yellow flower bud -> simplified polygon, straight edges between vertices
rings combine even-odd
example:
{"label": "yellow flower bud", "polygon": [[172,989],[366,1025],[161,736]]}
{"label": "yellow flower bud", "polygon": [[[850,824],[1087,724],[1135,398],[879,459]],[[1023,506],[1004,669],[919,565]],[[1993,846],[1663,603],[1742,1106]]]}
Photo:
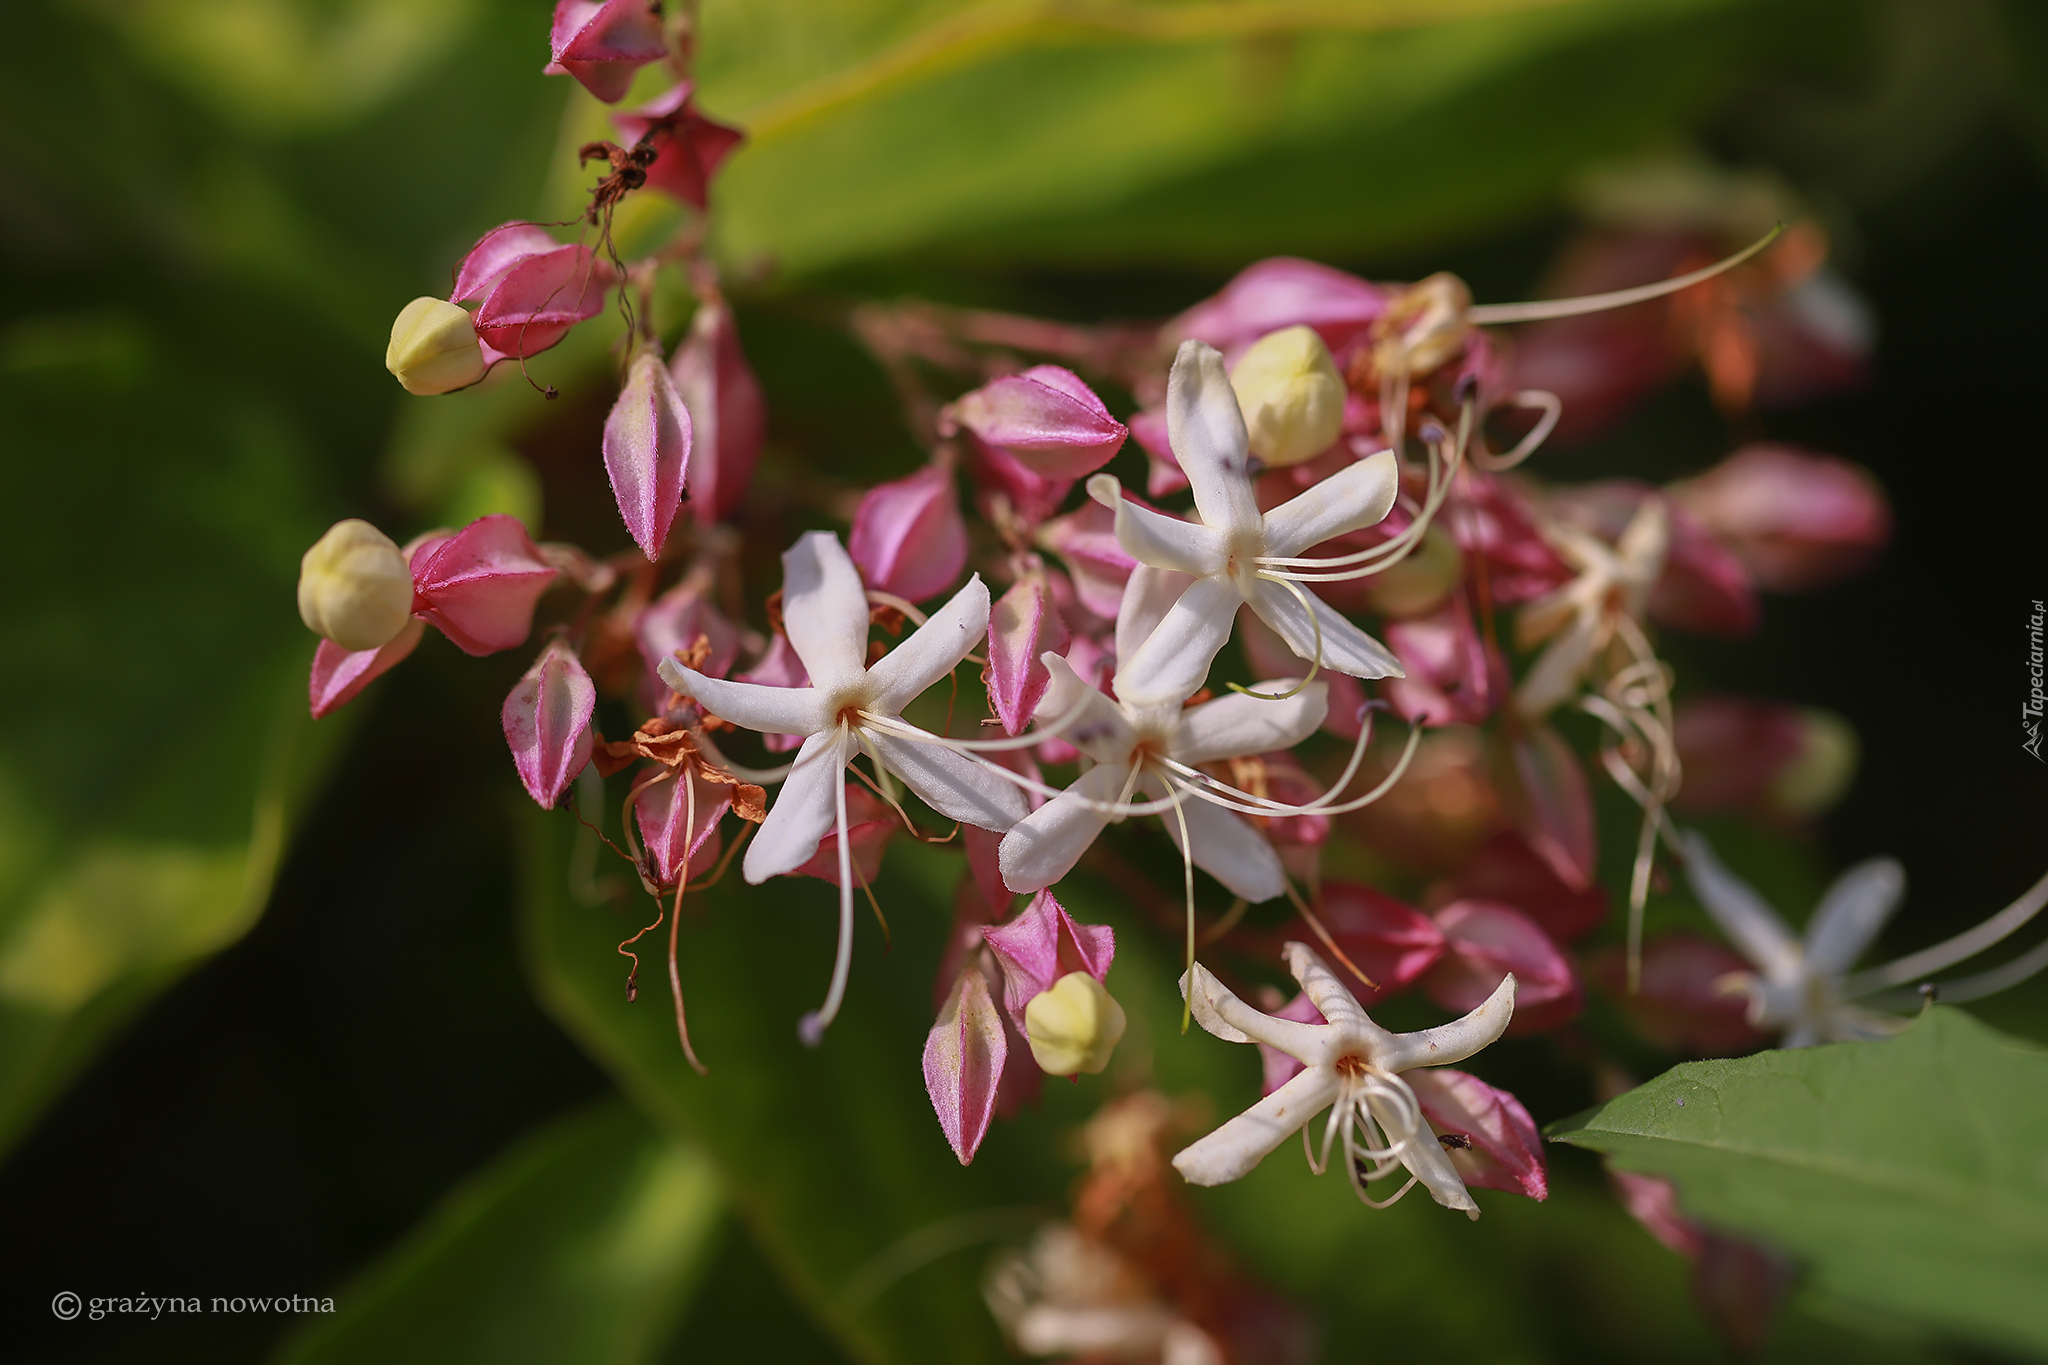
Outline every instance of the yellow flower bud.
{"label": "yellow flower bud", "polygon": [[400,634],[410,616],[414,592],[411,574],[405,557],[394,542],[370,524],[357,518],[339,521],[303,555],[297,600],[303,621],[314,632],[353,652],[379,648]]}
{"label": "yellow flower bud", "polygon": [[424,296],[407,304],[394,321],[385,364],[407,391],[419,395],[436,395],[462,388],[481,380],[487,368],[469,312],[454,303]]}
{"label": "yellow flower bud", "polygon": [[1244,352],[1232,372],[1231,381],[1246,423],[1251,451],[1270,467],[1294,465],[1320,454],[1336,440],[1342,428],[1346,389],[1327,347],[1312,328],[1297,325],[1265,335]]}
{"label": "yellow flower bud", "polygon": [[1126,1029],[1125,1011],[1092,974],[1078,970],[1064,976],[1029,1002],[1025,1011],[1026,1030],[1034,1059],[1047,1075],[1072,1075],[1078,1072],[1099,1073],[1105,1068],[1114,1048]]}
{"label": "yellow flower bud", "polygon": [[1409,555],[1367,581],[1367,597],[1374,612],[1399,619],[1425,615],[1442,604],[1458,581],[1461,568],[1461,553],[1453,538],[1438,525],[1432,525]]}
{"label": "yellow flower bud", "polygon": [[1797,816],[1812,817],[1825,812],[1838,802],[1851,782],[1858,764],[1860,745],[1856,732],[1847,720],[1834,712],[1809,707],[1801,712],[1804,732],[1800,753],[1772,780],[1768,796],[1778,808]]}

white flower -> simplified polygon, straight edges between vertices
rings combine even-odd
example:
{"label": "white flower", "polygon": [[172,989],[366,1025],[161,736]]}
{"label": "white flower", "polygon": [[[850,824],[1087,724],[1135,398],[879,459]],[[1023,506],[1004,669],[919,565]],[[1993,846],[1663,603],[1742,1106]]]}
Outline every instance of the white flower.
{"label": "white flower", "polygon": [[[1311,1151],[1311,1169],[1322,1172],[1335,1136],[1341,1129],[1346,1172],[1358,1197],[1376,1208],[1395,1201],[1419,1180],[1439,1204],[1477,1217],[1479,1210],[1435,1135],[1402,1071],[1458,1063],[1499,1038],[1512,1017],[1516,980],[1510,973],[1480,1007],[1453,1023],[1413,1033],[1396,1034],[1379,1027],[1316,954],[1301,943],[1288,943],[1283,950],[1285,964],[1327,1022],[1317,1026],[1274,1017],[1246,1005],[1198,963],[1183,977],[1182,988],[1194,1017],[1205,1030],[1227,1041],[1266,1044],[1302,1062],[1304,1070],[1248,1110],[1174,1156],[1173,1165],[1191,1183],[1208,1186],[1237,1180],[1323,1109],[1330,1109],[1319,1158]],[[1395,1171],[1404,1166],[1412,1178],[1387,1201],[1369,1198],[1365,1184]]]}
{"label": "white flower", "polygon": [[[1047,652],[1042,659],[1053,677],[1037,713],[1063,718],[1057,733],[1095,762],[1070,787],[1015,824],[999,845],[1000,866],[1008,888],[1019,893],[1041,890],[1063,878],[1107,824],[1133,814],[1159,814],[1177,846],[1236,895],[1254,903],[1272,899],[1285,891],[1285,871],[1269,842],[1234,811],[1261,814],[1254,798],[1207,778],[1197,765],[1291,748],[1321,727],[1326,711],[1326,688],[1314,682],[1282,700],[1237,694],[1183,708],[1186,692],[1145,705],[1114,701],[1081,680],[1061,657]],[[1261,691],[1277,695],[1295,686],[1291,680],[1258,684]],[[1135,789],[1154,799],[1148,804],[1128,804]]]}
{"label": "white flower", "polygon": [[1183,342],[1170,375],[1168,401],[1169,440],[1194,495],[1197,521],[1184,521],[1150,511],[1122,498],[1115,478],[1099,474],[1089,481],[1089,494],[1115,511],[1117,540],[1141,564],[1128,582],[1119,616],[1119,666],[1114,685],[1118,697],[1142,703],[1185,698],[1199,688],[1228,635],[1239,603],[1248,604],[1300,657],[1339,672],[1366,679],[1403,675],[1397,657],[1337,612],[1289,580],[1299,576],[1289,571],[1305,549],[1335,536],[1376,524],[1388,514],[1400,489],[1397,460],[1389,450],[1359,461],[1270,512],[1261,513],[1253,496],[1245,421],[1220,353],[1202,342]]}
{"label": "white flower", "polygon": [[[1829,1042],[1884,1038],[1907,1022],[1852,1002],[1905,986],[1988,948],[2022,926],[2048,902],[2047,876],[2014,903],[1965,933],[1889,964],[1851,975],[1849,970],[1873,942],[1904,896],[1906,874],[1896,860],[1877,857],[1845,871],[1824,894],[1801,940],[1757,892],[1720,863],[1703,837],[1692,831],[1685,836],[1687,881],[1698,900],[1756,972],[1735,974],[1728,985],[1748,998],[1748,1021],[1757,1028],[1782,1033],[1782,1046],[1794,1048]],[[1940,988],[1938,998],[1958,1003],[2016,984],[2048,964],[2047,944],[2004,966]]]}
{"label": "white flower", "polygon": [[814,1042],[841,1003],[851,953],[852,887],[844,789],[845,766],[863,751],[944,816],[991,830],[1006,831],[1024,814],[1025,801],[1014,785],[977,760],[897,718],[906,705],[950,672],[986,637],[991,598],[977,575],[901,644],[870,667],[865,662],[870,612],[860,575],[834,534],[811,531],[784,554],[784,631],[812,681],[807,688],[783,688],[709,678],[669,658],[658,669],[665,682],[721,719],[758,731],[806,737],[772,807],[747,850],[742,868],[749,884],[791,871],[813,857],[823,836],[837,829],[841,888],[840,943],[831,990],[821,1011],[803,1021],[804,1037]]}
{"label": "white flower", "polygon": [[[1518,685],[1514,700],[1517,711],[1526,718],[1538,720],[1572,695],[1597,657],[1622,632],[1630,633],[1632,647],[1641,641],[1639,626],[1650,592],[1662,572],[1670,540],[1669,517],[1662,497],[1646,497],[1612,547],[1578,527],[1560,524],[1544,527],[1545,537],[1578,576],[1523,608],[1516,622],[1517,641],[1526,646],[1548,638],[1551,642]],[[1638,657],[1648,654],[1645,645],[1632,650]]]}

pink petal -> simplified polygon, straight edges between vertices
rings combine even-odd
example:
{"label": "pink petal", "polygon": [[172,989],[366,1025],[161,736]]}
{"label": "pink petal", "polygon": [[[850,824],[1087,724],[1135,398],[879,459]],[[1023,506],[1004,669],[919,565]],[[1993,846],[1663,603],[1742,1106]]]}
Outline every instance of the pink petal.
{"label": "pink petal", "polygon": [[967,528],[960,512],[950,471],[932,464],[906,478],[872,487],[860,501],[847,542],[847,551],[869,587],[916,601],[931,597],[954,585],[965,566],[968,548]]}
{"label": "pink petal", "polygon": [[1095,615],[1111,622],[1118,616],[1124,587],[1137,563],[1123,549],[1114,532],[1114,512],[1091,501],[1074,512],[1044,524],[1038,538],[1041,545],[1058,555],[1070,574],[1081,605]]}
{"label": "pink petal", "polygon": [[1017,375],[1002,377],[962,396],[953,407],[959,421],[987,444],[1006,449],[1027,466],[1047,477],[1077,479],[1102,467],[1118,451],[1128,433],[1078,376],[1058,366],[1040,365]]}
{"label": "pink petal", "polygon": [[[857,882],[871,885],[879,872],[888,841],[900,826],[900,821],[889,807],[862,786],[847,783],[848,843]],[[821,839],[813,856],[787,875],[810,876],[837,886],[839,881],[838,856],[838,835],[835,829]]]}
{"label": "pink petal", "polygon": [[1366,329],[1386,311],[1386,295],[1378,286],[1357,277],[1311,261],[1282,257],[1257,262],[1232,279],[1218,294],[1181,314],[1164,328],[1161,335],[1172,340],[1194,337],[1227,352],[1279,329],[1298,324],[1313,327],[1334,350]]}
{"label": "pink petal", "polygon": [[602,311],[606,293],[615,279],[611,266],[579,243],[527,256],[514,263],[490,290],[473,318],[479,338],[491,349],[509,358],[527,358],[556,345],[574,324]]}
{"label": "pink petal", "polygon": [[1384,632],[1387,644],[1401,660],[1407,676],[1385,682],[1385,694],[1402,718],[1438,726],[1457,723],[1476,724],[1483,722],[1499,704],[1502,689],[1496,685],[1496,674],[1462,594],[1453,593],[1443,606],[1430,615],[1386,624]]}
{"label": "pink petal", "polygon": [[1833,582],[1861,568],[1889,539],[1893,520],[1883,490],[1866,470],[1842,460],[1775,445],[1746,446],[1705,474],[1671,487],[1672,498],[1730,546],[1762,588],[1781,592],[1803,591]]}
{"label": "pink petal", "polygon": [[[1303,1063],[1287,1053],[1264,1043],[1257,1043],[1262,1065],[1262,1097],[1271,1094],[1304,1069]],[[1279,1009],[1270,1012],[1274,1017],[1319,1026],[1328,1022],[1305,993],[1296,996]],[[1347,986],[1356,985],[1355,981],[1346,977]]]}
{"label": "pink petal", "polygon": [[981,442],[970,434],[967,442],[969,475],[978,492],[976,501],[990,521],[1000,521],[993,502],[998,496],[1007,504],[1010,512],[1028,527],[1036,527],[1057,511],[1073,486],[1073,480],[1049,477],[1033,469],[1009,451]]}
{"label": "pink petal", "polygon": [[693,420],[696,456],[691,463],[688,486],[698,524],[709,525],[728,517],[744,498],[766,431],[766,411],[761,389],[742,351],[731,311],[719,300],[701,303],[685,340],[671,362],[671,376]]}
{"label": "pink petal", "polygon": [[1672,803],[1675,810],[1694,815],[1720,813],[1764,804],[1771,786],[1787,766],[1801,755],[1807,741],[1807,726],[1800,708],[1785,703],[1754,698],[1713,696],[1690,698],[1677,707],[1673,732],[1683,772],[1683,785]]}
{"label": "pink petal", "polygon": [[1588,969],[1646,1039],[1664,1048],[1704,1055],[1733,1055],[1750,1051],[1766,1042],[1765,1036],[1748,1024],[1746,998],[1720,988],[1731,975],[1752,971],[1749,964],[1722,944],[1701,935],[1682,930],[1654,937],[1644,944],[1639,989],[1633,996],[1627,992],[1625,955],[1620,945],[1611,945],[1590,958]]}
{"label": "pink petal", "polygon": [[1560,736],[1546,724],[1527,728],[1509,742],[1516,782],[1509,794],[1510,811],[1519,832],[1567,886],[1580,890],[1592,886],[1595,854],[1595,827],[1589,787],[1578,758]]}
{"label": "pink petal", "polygon": [[[700,635],[706,639],[711,651],[695,669],[707,677],[725,679],[738,655],[740,639],[739,630],[705,598],[700,583],[687,577],[641,611],[634,621],[635,639],[651,676],[661,662],[693,647]],[[778,681],[769,685],[802,686],[804,681]],[[668,693],[668,685],[657,681],[663,695]]]}
{"label": "pink petal", "polygon": [[[991,923],[1006,918],[1015,901],[1015,894],[1010,892],[1002,880],[998,851],[1002,837],[1000,833],[963,823],[961,827],[962,842],[968,860],[970,876],[966,884],[973,889],[979,904],[987,912],[977,924]],[[981,939],[978,929],[972,939],[974,946],[979,946]]]}
{"label": "pink petal", "polygon": [[1171,448],[1166,411],[1161,408],[1143,410],[1133,415],[1129,423],[1131,435],[1148,457],[1147,496],[1156,500],[1189,487],[1188,480]]}
{"label": "pink petal", "polygon": [[1487,900],[1513,905],[1534,919],[1555,942],[1572,943],[1605,922],[1608,909],[1606,891],[1597,881],[1576,889],[1560,878],[1552,863],[1538,853],[1523,836],[1509,829],[1495,833],[1466,860],[1452,881],[1453,898]]}
{"label": "pink petal", "polygon": [[657,157],[647,171],[647,183],[701,210],[706,209],[709,183],[722,162],[744,139],[744,133],[705,117],[691,105],[692,83],[686,80],[648,104],[627,113],[615,115],[613,120],[630,144],[650,137]]}
{"label": "pink petal", "polygon": [[424,632],[424,623],[413,619],[389,642],[376,650],[348,651],[329,640],[322,639],[315,651],[309,681],[309,701],[312,718],[319,719],[349,702],[373,680],[407,657],[418,644]]}
{"label": "pink petal", "polygon": [[1510,971],[1517,977],[1515,1012],[1507,1032],[1517,1036],[1545,1030],[1578,1015],[1584,1005],[1583,991],[1571,963],[1535,922],[1514,907],[1492,902],[1465,899],[1440,908],[1433,916],[1445,939],[1446,953],[1420,980],[1424,990],[1440,1007],[1463,1015],[1488,998]]}
{"label": "pink petal", "polygon": [[516,265],[529,258],[558,250],[561,245],[542,227],[526,221],[514,221],[500,225],[484,235],[458,265],[450,301],[459,303],[473,301],[483,296]]}
{"label": "pink petal", "polygon": [[1682,1214],[1679,1206],[1675,1186],[1663,1178],[1621,1170],[1609,1165],[1607,1173],[1623,1206],[1659,1243],[1689,1259],[1697,1259],[1703,1246],[1701,1230]]}
{"label": "pink petal", "polygon": [[973,1159],[993,1117],[997,1092],[1009,1051],[1002,1019],[992,1001],[989,984],[978,965],[970,963],[962,973],[928,1036],[923,1055],[923,1071],[930,1097],[942,1128],[958,1160],[965,1166]]}
{"label": "pink petal", "polygon": [[1439,519],[1466,555],[1484,557],[1490,594],[1497,607],[1513,606],[1535,599],[1570,580],[1574,575],[1536,529],[1535,517],[1523,494],[1508,479],[1478,475],[1469,469],[1459,480]]}
{"label": "pink petal", "polygon": [[1377,992],[1344,973],[1347,987],[1367,1006],[1408,987],[1430,969],[1445,953],[1445,935],[1434,921],[1390,896],[1364,885],[1335,882],[1326,884],[1320,914],[1331,935],[1354,963],[1380,986]]}
{"label": "pink petal", "polygon": [[560,0],[555,11],[551,32],[552,69],[567,71],[600,100],[612,104],[627,94],[635,71],[648,63],[663,58],[667,52],[658,14],[647,0]]}
{"label": "pink petal", "polygon": [[731,804],[732,789],[729,785],[707,782],[692,774],[689,779],[695,792],[695,826],[686,830],[690,807],[676,778],[661,781],[643,791],[634,806],[639,835],[652,863],[657,886],[672,890],[687,872],[692,876],[704,873],[715,863],[720,851],[719,821]]}
{"label": "pink petal", "polygon": [[1114,934],[1109,926],[1076,923],[1047,888],[1038,892],[1018,916],[1006,924],[984,930],[984,936],[1004,969],[1004,1009],[1020,1033],[1025,1029],[1024,1012],[1030,1001],[1060,978],[1074,971],[1087,971],[1099,981],[1105,980],[1115,955]]}
{"label": "pink petal", "polygon": [[1008,735],[1018,735],[1032,718],[1050,683],[1050,674],[1039,657],[1045,650],[1064,655],[1069,643],[1066,628],[1050,599],[1050,588],[1043,574],[1030,574],[1021,579],[993,604],[989,622],[988,689],[992,708]]}
{"label": "pink petal", "polygon": [[1509,1092],[1495,1088],[1467,1073],[1449,1068],[1419,1068],[1403,1075],[1414,1091],[1427,1121],[1440,1137],[1465,1137],[1470,1146],[1448,1145],[1445,1150],[1466,1185],[1521,1194],[1540,1201],[1547,1198],[1547,1175],[1539,1132],[1523,1105]]}
{"label": "pink petal", "polygon": [[506,698],[501,714],[505,737],[526,790],[543,809],[552,809],[559,797],[589,761],[593,742],[590,728],[597,692],[581,661],[563,639],[552,640]]}
{"label": "pink petal", "polygon": [[494,514],[482,517],[426,554],[424,550],[414,556],[415,614],[436,627],[467,654],[482,655],[518,645],[528,637],[537,600],[554,582],[558,572],[544,561],[521,523],[510,515]]}
{"label": "pink petal", "polygon": [[692,440],[691,419],[656,348],[648,347],[633,360],[627,381],[605,423],[602,441],[604,461],[621,515],[632,537],[650,562],[657,561],[683,498]]}
{"label": "pink petal", "polygon": [[[777,631],[773,636],[766,651],[750,670],[737,675],[735,680],[776,687],[806,687],[811,684],[805,667],[784,633]],[[760,739],[770,752],[790,752],[800,747],[803,738],[797,735],[763,734]]]}

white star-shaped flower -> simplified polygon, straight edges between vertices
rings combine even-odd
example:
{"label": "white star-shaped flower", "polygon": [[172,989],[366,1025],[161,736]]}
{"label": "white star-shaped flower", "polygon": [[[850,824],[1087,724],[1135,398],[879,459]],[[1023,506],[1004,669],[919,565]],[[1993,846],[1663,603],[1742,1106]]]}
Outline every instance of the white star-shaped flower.
{"label": "white star-shaped flower", "polygon": [[[1487,1000],[1463,1018],[1435,1028],[1400,1035],[1379,1027],[1312,949],[1290,942],[1283,949],[1285,964],[1328,1023],[1311,1025],[1271,1016],[1245,1004],[1198,963],[1183,977],[1182,988],[1193,1015],[1205,1030],[1227,1041],[1266,1044],[1300,1061],[1305,1069],[1249,1109],[1174,1156],[1173,1165],[1191,1183],[1208,1186],[1237,1180],[1326,1107],[1330,1110],[1319,1158],[1311,1151],[1311,1169],[1325,1170],[1334,1138],[1341,1131],[1346,1172],[1358,1197],[1376,1208],[1395,1201],[1419,1180],[1439,1204],[1478,1217],[1478,1208],[1439,1142],[1403,1072],[1459,1062],[1499,1039],[1512,1017],[1516,980],[1510,973]],[[1403,1166],[1412,1178],[1388,1200],[1372,1200],[1364,1187]]]}
{"label": "white star-shaped flower", "polygon": [[823,836],[837,829],[841,888],[841,934],[833,981],[824,1007],[804,1021],[805,1038],[814,1041],[840,1005],[850,958],[853,901],[844,781],[847,763],[863,752],[947,818],[997,831],[1007,831],[1026,811],[1018,788],[984,764],[898,718],[906,705],[952,671],[986,636],[991,597],[977,575],[902,643],[871,666],[866,663],[869,609],[860,575],[834,534],[811,531],[784,554],[784,631],[812,681],[809,687],[783,688],[709,678],[671,658],[658,666],[662,680],[719,718],[761,732],[805,736],[780,792],[746,852],[742,871],[750,884],[793,870],[813,857]]}
{"label": "white star-shaped flower", "polygon": [[[1801,939],[1755,890],[1720,863],[1703,837],[1693,831],[1685,836],[1687,880],[1697,899],[1756,971],[1733,975],[1728,985],[1746,997],[1752,1026],[1782,1034],[1782,1046],[1795,1049],[1820,1043],[1884,1038],[1902,1028],[1907,1020],[1854,1003],[1859,999],[1904,987],[1988,948],[2025,924],[2048,902],[2048,876],[2014,903],[1966,933],[1889,964],[1851,975],[1850,971],[1895,911],[1905,892],[1905,873],[1890,857],[1867,860],[1844,871],[1823,896]],[[1958,1003],[2014,985],[2048,964],[2047,944],[2002,967],[1938,988],[1938,999]]]}
{"label": "white star-shaped flower", "polygon": [[1544,527],[1545,537],[1578,576],[1523,608],[1516,622],[1517,641],[1525,646],[1547,639],[1551,641],[1517,687],[1514,700],[1520,715],[1538,720],[1572,695],[1597,657],[1622,630],[1639,629],[1649,595],[1662,572],[1670,540],[1669,517],[1662,497],[1646,497],[1612,546],[1582,529],[1561,523]]}
{"label": "white star-shaped flower", "polygon": [[1089,494],[1115,511],[1117,540],[1140,565],[1126,585],[1118,636],[1132,635],[1135,648],[1121,652],[1114,686],[1118,697],[1141,703],[1186,698],[1199,688],[1229,633],[1239,604],[1248,604],[1300,657],[1335,671],[1366,679],[1403,675],[1398,658],[1335,610],[1293,582],[1305,550],[1338,535],[1376,524],[1389,513],[1399,492],[1399,468],[1391,450],[1361,460],[1269,512],[1261,512],[1253,495],[1246,425],[1220,353],[1202,342],[1184,341],[1171,371],[1168,398],[1169,441],[1194,494],[1197,520],[1186,521],[1156,513],[1125,500],[1114,477],[1099,474],[1089,481]]}

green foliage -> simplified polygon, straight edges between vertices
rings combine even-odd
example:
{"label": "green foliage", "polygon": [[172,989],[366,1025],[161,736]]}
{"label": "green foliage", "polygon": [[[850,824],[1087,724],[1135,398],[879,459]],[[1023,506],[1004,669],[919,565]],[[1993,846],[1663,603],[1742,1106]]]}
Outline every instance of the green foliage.
{"label": "green foliage", "polygon": [[610,1102],[537,1132],[448,1197],[434,1215],[360,1279],[337,1293],[338,1315],[310,1319],[311,1327],[282,1352],[279,1365],[344,1365],[349,1362],[509,1365],[569,1362],[616,1365],[653,1360],[704,1270],[721,1224],[722,1199],[711,1167],[696,1150],[656,1132],[644,1118],[622,1104]]}
{"label": "green foliage", "polygon": [[2048,1351],[2048,1166],[2041,1155],[2048,1132],[2048,1052],[1992,1031],[1958,1010],[1936,1007],[1895,1039],[1686,1064],[1592,1111],[1552,1127],[1552,1138],[1607,1153],[1623,1169],[1656,1173],[1676,1182],[1686,1211],[1705,1222],[1785,1248],[1809,1263],[1816,1286],[1851,1302],[1922,1321],[1992,1344]]}

